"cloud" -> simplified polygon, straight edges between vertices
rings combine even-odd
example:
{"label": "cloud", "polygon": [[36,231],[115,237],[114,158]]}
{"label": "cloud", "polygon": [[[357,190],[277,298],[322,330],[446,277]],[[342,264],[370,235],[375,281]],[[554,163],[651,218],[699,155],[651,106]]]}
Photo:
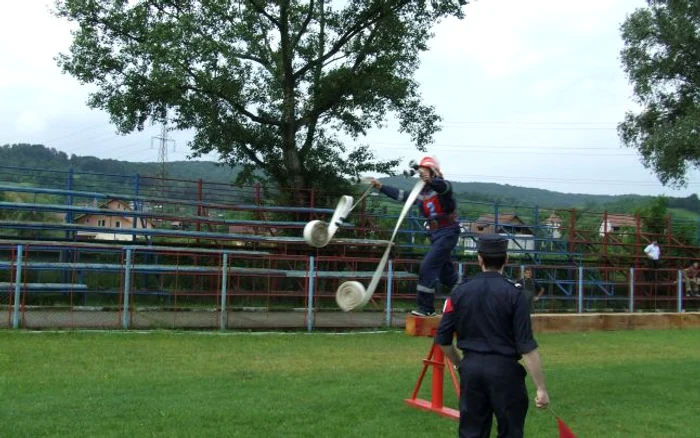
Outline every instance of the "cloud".
{"label": "cloud", "polygon": [[19,133],[24,134],[31,134],[42,131],[46,127],[46,122],[40,112],[35,110],[29,110],[27,111],[23,111],[19,116],[16,122],[16,129]]}
{"label": "cloud", "polygon": [[[423,96],[445,119],[444,127],[428,150],[439,157],[447,175],[458,180],[490,181],[567,191],[600,193],[691,194],[700,186],[698,172],[691,172],[691,187],[675,192],[664,188],[640,163],[636,152],[621,148],[615,127],[626,111],[635,108],[629,86],[620,65],[619,52],[622,45],[618,29],[628,13],[645,4],[644,0],[591,0],[587,1],[543,0],[477,0],[465,6],[465,20],[447,19],[435,29],[435,36],[417,74]],[[152,137],[159,135],[159,127],[148,127],[144,132],[118,136],[106,113],[85,106],[91,87],[80,85],[77,80],[61,73],[53,58],[69,49],[72,25],[49,15],[50,0],[6,2],[0,22],[0,144],[24,142],[42,143],[70,153],[140,161],[157,161],[158,151],[151,148]],[[393,122],[385,129],[372,131],[366,140],[383,158],[416,158],[421,156]],[[172,160],[186,158],[191,132],[172,133],[177,142],[177,151],[169,153]]]}
{"label": "cloud", "polygon": [[[446,173],[458,178],[469,178],[580,192],[617,193],[634,190],[646,193],[667,191],[640,163],[634,151],[621,148],[615,126],[633,105],[630,101],[631,89],[620,67],[619,54],[622,44],[619,34],[619,26],[628,14],[645,2],[612,0],[587,2],[492,0],[472,2],[465,8],[466,18],[462,20],[447,20],[438,27],[429,52],[425,54],[418,76],[425,98],[445,119],[444,128],[429,151],[437,154],[446,165]],[[403,145],[381,146],[386,157],[398,152],[409,157],[419,155],[405,139]],[[599,172],[617,176],[617,181],[606,182],[595,175]],[[373,133],[387,143],[388,133]]]}

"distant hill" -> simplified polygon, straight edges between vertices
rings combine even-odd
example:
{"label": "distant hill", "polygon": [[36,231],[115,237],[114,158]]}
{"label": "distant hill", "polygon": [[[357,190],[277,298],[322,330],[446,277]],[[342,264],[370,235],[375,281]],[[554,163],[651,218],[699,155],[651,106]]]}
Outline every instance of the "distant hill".
{"label": "distant hill", "polygon": [[[122,175],[156,176],[160,172],[158,163],[138,163],[85,156],[70,155],[41,145],[17,144],[0,146],[0,180],[18,182],[37,182],[39,171],[35,174],[10,169],[6,166],[65,171],[72,168],[77,172],[83,172]],[[623,212],[631,212],[640,206],[651,201],[654,197],[635,195],[601,195],[564,193],[547,190],[502,184],[473,182],[453,182],[455,192],[460,199],[510,205],[567,208],[591,208],[602,207],[610,211]],[[193,180],[200,178],[209,182],[230,183],[234,181],[238,171],[234,168],[212,162],[198,161],[179,161],[168,163],[168,174],[170,178]],[[685,198],[669,198],[669,207],[686,211],[686,216],[700,215],[700,200],[695,194]],[[391,177],[380,179],[387,184],[406,189],[412,188],[414,180],[401,177]]]}
{"label": "distant hill", "polygon": [[[39,169],[66,171],[72,167],[76,172],[96,173],[116,175],[126,175],[157,176],[159,172],[159,163],[139,163],[98,158],[91,156],[68,155],[63,152],[48,148],[41,145],[17,144],[0,146],[0,166],[24,167]],[[201,178],[208,181],[229,183],[233,181],[237,174],[237,170],[225,165],[212,162],[198,161],[176,161],[168,163],[168,174],[169,178],[195,180]],[[0,171],[0,175],[13,175],[12,170]],[[29,177],[27,173],[17,172],[17,176]]]}
{"label": "distant hill", "polygon": [[[471,182],[453,182],[453,189],[461,198],[479,201],[499,202],[506,204],[527,206],[536,205],[544,207],[580,207],[592,204],[605,205],[621,203],[645,203],[654,197],[635,195],[601,195],[564,193],[541,189],[516,186],[506,184]],[[384,183],[405,189],[409,189],[414,185],[414,180],[401,177],[381,178]]]}

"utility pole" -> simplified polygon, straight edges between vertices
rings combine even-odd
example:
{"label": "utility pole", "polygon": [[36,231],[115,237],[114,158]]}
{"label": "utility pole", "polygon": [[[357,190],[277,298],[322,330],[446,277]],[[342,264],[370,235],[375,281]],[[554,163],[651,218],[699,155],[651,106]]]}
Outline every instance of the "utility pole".
{"label": "utility pole", "polygon": [[167,178],[168,174],[167,168],[168,158],[168,144],[172,141],[173,148],[173,152],[175,152],[175,140],[169,138],[166,123],[163,123],[161,130],[161,135],[159,136],[152,137],[151,142],[152,149],[154,145],[154,141],[159,141],[159,152],[158,159],[159,167],[158,176],[161,180]]}
{"label": "utility pole", "polygon": [[[168,171],[167,167],[168,163],[168,144],[172,142],[173,148],[173,153],[175,150],[175,140],[168,138],[167,122],[163,122],[160,136],[151,137],[151,148],[154,148],[154,142],[158,142],[159,151],[158,158],[158,162],[159,166],[158,171],[158,180],[157,189],[159,192],[157,196],[161,198],[167,198],[170,186],[166,181],[168,175]],[[160,213],[165,214],[166,212],[166,205],[160,201],[158,204]]]}

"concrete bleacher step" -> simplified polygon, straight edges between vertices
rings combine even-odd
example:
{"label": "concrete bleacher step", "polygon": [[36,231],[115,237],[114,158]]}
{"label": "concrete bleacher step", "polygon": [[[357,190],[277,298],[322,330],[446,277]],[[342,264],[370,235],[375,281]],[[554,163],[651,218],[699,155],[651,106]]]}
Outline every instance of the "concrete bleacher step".
{"label": "concrete bleacher step", "polygon": [[[284,236],[270,236],[216,232],[205,232],[174,230],[150,228],[105,227],[77,224],[13,221],[0,220],[0,229],[57,231],[68,232],[83,232],[120,235],[130,235],[175,238],[194,238],[206,240],[217,240],[236,241],[252,243],[291,244],[308,245],[302,237]],[[328,245],[346,245],[363,246],[378,245],[386,247],[390,242],[386,240],[343,238],[333,238]]]}
{"label": "concrete bleacher step", "polygon": [[[39,270],[78,270],[109,272],[122,272],[126,267],[122,264],[69,262],[71,263],[51,262],[27,262],[23,264],[24,269]],[[133,273],[153,273],[170,272],[193,273],[216,273],[221,272],[221,267],[216,266],[166,265],[144,264],[135,264],[130,266]],[[308,271],[304,270],[239,267],[232,266],[228,268],[230,274],[275,276],[295,278],[304,278],[308,276]],[[368,279],[373,277],[376,271],[329,271],[321,270],[315,272],[315,278],[336,278],[341,279],[356,278]],[[395,279],[417,279],[417,274],[404,271],[394,271],[391,276]],[[10,269],[14,266],[12,261],[0,261],[0,268]],[[381,276],[385,278],[389,275],[385,273]]]}
{"label": "concrete bleacher step", "polygon": [[[88,288],[86,284],[72,283],[20,283],[20,287],[22,290],[37,291],[59,291],[82,290],[87,290]],[[0,282],[0,290],[5,289],[14,288],[17,283],[4,282]]]}

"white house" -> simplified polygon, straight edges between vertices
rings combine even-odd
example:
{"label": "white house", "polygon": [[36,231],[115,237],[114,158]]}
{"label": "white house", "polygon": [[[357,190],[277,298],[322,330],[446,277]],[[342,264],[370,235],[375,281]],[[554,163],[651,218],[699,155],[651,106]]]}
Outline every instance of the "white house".
{"label": "white house", "polygon": [[476,252],[476,240],[480,234],[499,234],[510,239],[508,246],[509,251],[519,252],[535,250],[535,237],[531,227],[524,223],[517,214],[499,214],[497,218],[493,213],[480,216],[476,221],[462,223],[463,235],[460,242],[464,247],[465,254]]}
{"label": "white house", "polygon": [[601,223],[599,230],[600,236],[602,237],[609,233],[614,233],[622,231],[625,228],[631,228],[636,230],[638,225],[637,220],[634,216],[622,214],[607,214],[607,216]]}
{"label": "white house", "polygon": [[[124,215],[104,214],[93,213],[77,215],[74,219],[74,223],[78,224],[109,228],[139,228],[152,229],[153,225],[150,220],[144,219],[136,218],[136,226],[134,226],[134,217],[128,214],[133,211],[129,204],[117,199],[112,199],[98,206],[100,209],[116,211],[123,211]],[[128,233],[117,233],[89,231],[78,231],[76,236],[88,239],[129,241],[133,241],[133,235]]]}

